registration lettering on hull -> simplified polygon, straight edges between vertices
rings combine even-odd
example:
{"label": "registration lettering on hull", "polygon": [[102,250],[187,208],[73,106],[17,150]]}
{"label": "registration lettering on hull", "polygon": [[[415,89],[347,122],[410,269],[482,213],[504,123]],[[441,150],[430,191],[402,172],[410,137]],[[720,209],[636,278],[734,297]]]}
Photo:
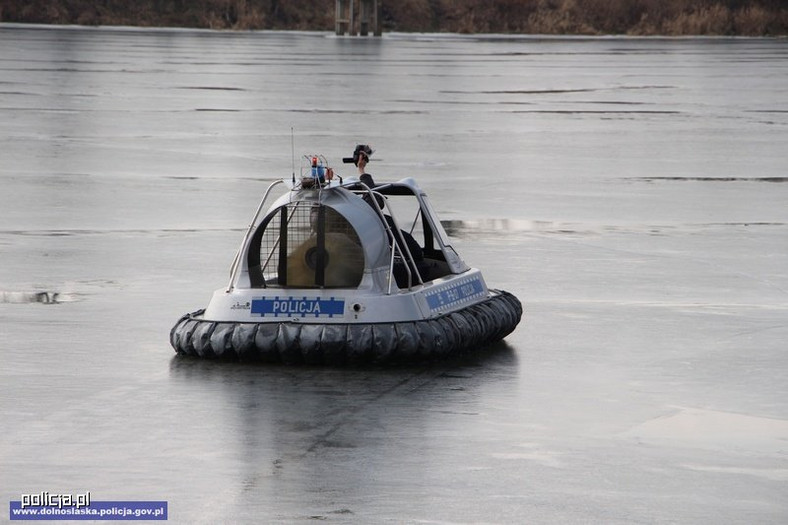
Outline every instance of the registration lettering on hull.
{"label": "registration lettering on hull", "polygon": [[471,277],[449,285],[444,286],[435,290],[432,290],[425,295],[429,307],[432,311],[439,310],[443,310],[455,307],[467,301],[476,299],[482,297],[485,292],[485,288],[480,278],[476,277]]}
{"label": "registration lettering on hull", "polygon": [[287,297],[277,297],[253,299],[250,311],[251,315],[264,317],[268,316],[275,317],[312,317],[317,318],[326,317],[331,318],[344,316],[345,300],[336,298],[300,297],[285,296]]}

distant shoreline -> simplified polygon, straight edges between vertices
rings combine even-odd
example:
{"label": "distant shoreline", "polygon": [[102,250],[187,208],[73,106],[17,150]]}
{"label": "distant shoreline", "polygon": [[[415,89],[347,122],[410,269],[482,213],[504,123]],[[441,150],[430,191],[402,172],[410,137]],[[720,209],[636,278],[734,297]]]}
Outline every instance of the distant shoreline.
{"label": "distant shoreline", "polygon": [[[712,40],[760,39],[773,40],[788,39],[788,35],[773,35],[760,36],[738,35],[664,35],[604,34],[557,34],[485,33],[415,32],[389,31],[383,35],[392,35],[404,38],[413,37],[434,38],[480,38],[537,40],[541,39],[560,40],[564,39],[571,40],[633,39],[656,40],[680,40],[685,39]],[[248,34],[269,32],[274,33],[286,32],[330,36],[334,36],[334,30],[272,29],[222,29],[195,27],[173,26],[92,25],[30,23],[10,22],[0,21],[0,28],[37,29],[44,30],[51,28],[74,30],[100,30],[147,31],[218,32]],[[364,39],[364,37],[344,35],[335,38]]]}
{"label": "distant shoreline", "polygon": [[[788,36],[788,5],[780,0],[588,0],[413,0],[408,2],[383,0],[381,11],[383,32],[589,36]],[[60,25],[192,28],[197,29],[334,31],[334,0],[141,0],[131,3],[113,1],[97,2],[90,0],[5,0],[0,7],[0,22]]]}

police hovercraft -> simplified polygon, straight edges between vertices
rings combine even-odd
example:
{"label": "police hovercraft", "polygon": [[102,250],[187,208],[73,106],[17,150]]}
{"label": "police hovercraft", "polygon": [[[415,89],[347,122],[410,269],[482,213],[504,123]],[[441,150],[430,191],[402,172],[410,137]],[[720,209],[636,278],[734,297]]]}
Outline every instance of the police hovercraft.
{"label": "police hovercraft", "polygon": [[[508,292],[488,288],[480,271],[467,265],[455,251],[428,198],[412,178],[377,185],[367,173],[356,179],[336,177],[323,156],[310,156],[301,177],[277,181],[270,185],[261,201],[233,262],[228,286],[215,292],[206,309],[184,315],[171,330],[170,341],[177,353],[208,358],[235,358],[287,363],[332,364],[375,362],[407,362],[444,357],[476,349],[500,340],[513,331],[523,315],[520,301]],[[289,189],[262,214],[263,206],[274,188],[283,183]],[[365,163],[372,151],[363,144],[344,162]]]}

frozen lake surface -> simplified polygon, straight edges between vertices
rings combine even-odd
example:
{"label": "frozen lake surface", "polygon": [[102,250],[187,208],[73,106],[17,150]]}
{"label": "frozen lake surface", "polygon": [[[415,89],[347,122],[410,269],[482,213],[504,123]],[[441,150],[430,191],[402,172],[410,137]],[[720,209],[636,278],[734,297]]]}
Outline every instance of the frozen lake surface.
{"label": "frozen lake surface", "polygon": [[[785,40],[739,39],[521,38],[390,34],[380,39],[338,38],[321,33],[237,33],[204,31],[59,28],[0,25],[0,489],[5,502],[19,499],[21,493],[90,491],[94,500],[167,500],[171,523],[267,522],[408,523],[787,523],[788,509],[788,52]],[[168,344],[169,329],[183,313],[205,306],[212,291],[225,285],[234,252],[268,182],[291,174],[290,128],[294,128],[296,153],[323,153],[343,173],[353,173],[339,162],[359,142],[376,148],[372,172],[379,181],[414,176],[429,194],[467,263],[482,268],[489,286],[510,290],[524,302],[526,317],[505,343],[460,360],[414,367],[347,369],[243,365],[176,358]]]}

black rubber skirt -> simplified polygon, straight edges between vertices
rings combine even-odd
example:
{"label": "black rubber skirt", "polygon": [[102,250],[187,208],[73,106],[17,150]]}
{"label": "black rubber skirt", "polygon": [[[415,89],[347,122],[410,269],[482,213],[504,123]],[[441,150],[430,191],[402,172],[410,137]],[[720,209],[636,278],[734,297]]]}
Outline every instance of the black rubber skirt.
{"label": "black rubber skirt", "polygon": [[506,291],[492,290],[491,298],[433,319],[410,322],[363,324],[312,324],[300,322],[262,323],[240,322],[219,322],[202,319],[203,310],[184,315],[171,330],[170,342],[177,353],[208,358],[236,359],[294,364],[325,364],[329,365],[353,363],[411,362],[442,358],[477,349],[500,340],[513,331],[522,317],[522,305],[516,297]]}

